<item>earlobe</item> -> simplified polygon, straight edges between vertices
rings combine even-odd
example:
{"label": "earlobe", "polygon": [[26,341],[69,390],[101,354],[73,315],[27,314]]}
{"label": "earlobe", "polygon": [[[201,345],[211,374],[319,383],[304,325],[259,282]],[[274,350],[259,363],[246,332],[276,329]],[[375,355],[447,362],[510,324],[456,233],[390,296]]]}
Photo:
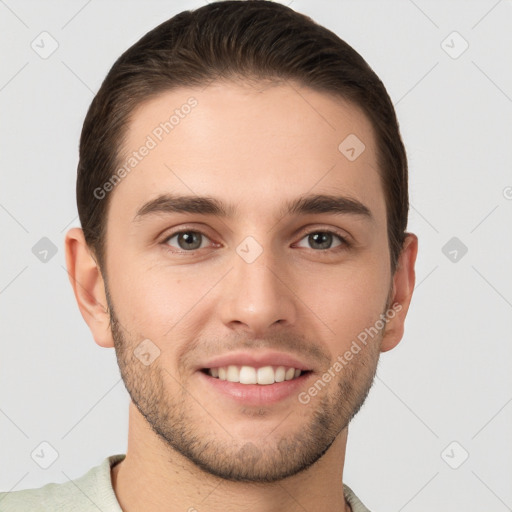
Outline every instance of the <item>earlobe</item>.
{"label": "earlobe", "polygon": [[65,242],[66,263],[69,279],[82,316],[89,327],[97,344],[103,347],[114,347],[110,324],[110,317],[107,307],[104,282],[101,272],[86,243],[82,229],[78,228],[71,228],[66,235]]}
{"label": "earlobe", "polygon": [[393,277],[393,291],[389,304],[390,310],[394,310],[394,314],[390,311],[389,319],[381,344],[381,352],[385,352],[394,348],[403,339],[405,319],[407,314],[414,289],[415,283],[415,264],[418,248],[418,240],[417,236],[411,233],[407,233],[399,259],[396,271]]}

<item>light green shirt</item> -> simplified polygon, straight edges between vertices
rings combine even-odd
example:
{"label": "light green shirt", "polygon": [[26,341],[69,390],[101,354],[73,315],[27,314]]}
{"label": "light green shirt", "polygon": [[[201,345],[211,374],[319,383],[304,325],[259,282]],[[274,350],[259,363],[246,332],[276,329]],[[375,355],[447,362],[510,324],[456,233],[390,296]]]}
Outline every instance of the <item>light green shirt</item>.
{"label": "light green shirt", "polygon": [[[123,512],[118,502],[112,486],[111,475],[111,468],[125,458],[125,454],[118,454],[106,458],[100,465],[92,468],[80,478],[60,484],[50,483],[40,488],[0,493],[0,512],[99,512]],[[370,512],[348,486],[344,485],[344,492],[347,500],[352,508],[352,512]]]}

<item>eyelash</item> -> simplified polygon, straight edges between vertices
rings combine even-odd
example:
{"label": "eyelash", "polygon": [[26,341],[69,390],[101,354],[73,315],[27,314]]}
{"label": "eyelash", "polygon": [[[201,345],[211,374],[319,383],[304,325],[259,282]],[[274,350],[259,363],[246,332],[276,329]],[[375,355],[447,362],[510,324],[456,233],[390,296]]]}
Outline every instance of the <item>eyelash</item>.
{"label": "eyelash", "polygon": [[[334,253],[351,248],[351,244],[345,237],[335,230],[329,229],[315,229],[302,234],[300,241],[309,235],[317,233],[330,234],[338,237],[341,243],[337,247],[326,249],[309,249],[312,251],[319,253]],[[167,248],[168,252],[175,254],[193,254],[202,249],[183,250],[179,250],[168,245],[169,240],[182,233],[198,233],[210,240],[210,238],[203,231],[196,229],[182,229],[172,233],[165,238],[161,243]]]}

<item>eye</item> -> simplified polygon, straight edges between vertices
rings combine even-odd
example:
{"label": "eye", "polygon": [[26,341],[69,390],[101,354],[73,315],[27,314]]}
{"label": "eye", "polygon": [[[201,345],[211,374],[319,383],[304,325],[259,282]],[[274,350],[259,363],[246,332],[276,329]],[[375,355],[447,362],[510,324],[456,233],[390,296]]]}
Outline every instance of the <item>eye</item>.
{"label": "eye", "polygon": [[[337,233],[332,231],[326,230],[317,230],[309,233],[304,236],[302,240],[306,239],[309,244],[311,244],[312,248],[320,250],[326,250],[343,246],[341,249],[350,246],[346,239]],[[332,245],[333,241],[336,237],[339,241],[336,245]]]}
{"label": "eye", "polygon": [[[176,232],[167,237],[162,243],[166,245],[183,252],[192,252],[207,247],[210,240],[205,234],[200,231],[189,229]],[[310,244],[310,248],[321,251],[326,251],[330,249],[342,250],[350,246],[349,242],[342,236],[334,231],[326,230],[316,230],[305,234],[299,243],[295,245],[302,247],[302,240],[306,240],[306,243]]]}
{"label": "eye", "polygon": [[[191,251],[200,249],[204,247],[203,245],[204,239],[209,240],[209,238],[200,231],[188,230],[184,230],[175,233],[168,237],[164,242],[165,244],[183,251]],[[176,239],[177,247],[171,242],[174,239]]]}

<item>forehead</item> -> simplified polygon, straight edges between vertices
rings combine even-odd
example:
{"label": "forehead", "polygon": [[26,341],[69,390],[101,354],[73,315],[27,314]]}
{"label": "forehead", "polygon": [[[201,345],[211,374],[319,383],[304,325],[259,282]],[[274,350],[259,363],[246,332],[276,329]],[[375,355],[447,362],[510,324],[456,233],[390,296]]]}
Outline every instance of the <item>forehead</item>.
{"label": "forehead", "polygon": [[248,213],[261,214],[261,206],[281,208],[280,202],[308,193],[343,194],[372,205],[372,213],[376,216],[385,215],[385,202],[377,168],[376,147],[371,123],[359,108],[339,98],[288,82],[277,85],[224,82],[214,82],[204,88],[182,88],[164,92],[140,105],[132,114],[118,164],[124,168],[122,180],[116,185],[111,207],[115,213],[123,216],[132,214],[147,200],[167,192],[221,197]]}

